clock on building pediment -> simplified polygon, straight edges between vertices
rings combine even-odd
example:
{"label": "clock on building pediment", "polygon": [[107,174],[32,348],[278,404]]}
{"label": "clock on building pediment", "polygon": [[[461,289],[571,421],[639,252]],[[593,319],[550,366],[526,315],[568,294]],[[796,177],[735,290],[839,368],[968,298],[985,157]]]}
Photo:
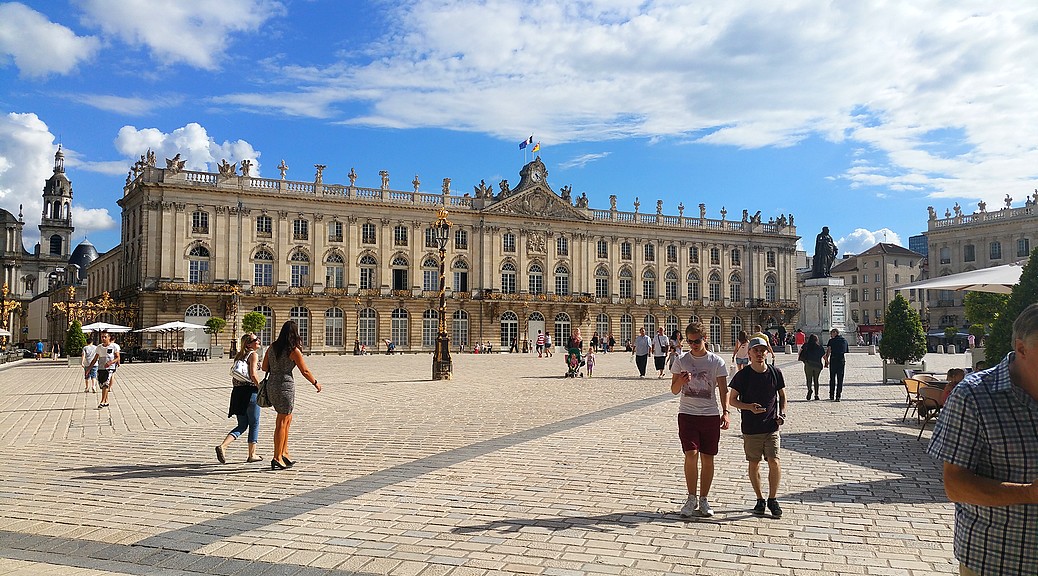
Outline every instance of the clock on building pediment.
{"label": "clock on building pediment", "polygon": [[542,184],[547,186],[547,170],[539,156],[523,167],[520,172],[520,182],[516,189],[520,190],[528,186]]}

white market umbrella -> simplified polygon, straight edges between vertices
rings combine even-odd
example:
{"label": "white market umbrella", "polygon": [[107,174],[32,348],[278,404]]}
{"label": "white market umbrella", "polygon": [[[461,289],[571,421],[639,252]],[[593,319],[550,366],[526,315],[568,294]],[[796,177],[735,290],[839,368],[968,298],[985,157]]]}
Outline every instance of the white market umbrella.
{"label": "white market umbrella", "polygon": [[9,337],[13,335],[10,331],[0,328],[0,337]]}
{"label": "white market umbrella", "polygon": [[103,322],[94,322],[94,323],[82,326],[82,332],[87,333],[105,331],[112,333],[122,333],[129,332],[133,329],[131,327]]}
{"label": "white market umbrella", "polygon": [[988,292],[1006,294],[1011,293],[1013,287],[1019,282],[1025,261],[1019,262],[928,279],[896,287],[898,289],[923,289]]}

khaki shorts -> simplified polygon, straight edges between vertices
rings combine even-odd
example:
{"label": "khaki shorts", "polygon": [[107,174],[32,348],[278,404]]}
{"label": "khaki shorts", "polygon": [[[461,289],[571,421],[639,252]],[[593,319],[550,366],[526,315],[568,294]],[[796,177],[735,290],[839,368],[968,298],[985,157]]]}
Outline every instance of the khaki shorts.
{"label": "khaki shorts", "polygon": [[778,459],[778,453],[780,446],[780,436],[778,431],[769,433],[751,435],[743,434],[744,448],[747,461],[754,462],[759,462],[763,457],[767,459]]}

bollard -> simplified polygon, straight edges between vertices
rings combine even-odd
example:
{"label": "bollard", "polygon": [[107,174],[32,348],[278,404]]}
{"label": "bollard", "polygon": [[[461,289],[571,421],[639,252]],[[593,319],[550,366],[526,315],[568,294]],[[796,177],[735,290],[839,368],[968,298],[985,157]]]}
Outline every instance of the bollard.
{"label": "bollard", "polygon": [[937,345],[936,348],[936,353],[939,354],[945,354],[944,345]]}
{"label": "bollard", "polygon": [[876,345],[872,344],[874,345],[870,345],[868,354],[871,355],[875,355],[877,351],[876,349]]}
{"label": "bollard", "polygon": [[793,350],[793,349],[792,345],[788,344],[786,344],[785,347],[785,354],[792,354]]}

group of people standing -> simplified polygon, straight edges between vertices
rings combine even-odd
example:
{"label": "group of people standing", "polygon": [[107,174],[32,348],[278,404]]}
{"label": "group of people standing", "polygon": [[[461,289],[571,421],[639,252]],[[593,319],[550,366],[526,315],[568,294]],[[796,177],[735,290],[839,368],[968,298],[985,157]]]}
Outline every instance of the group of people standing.
{"label": "group of people standing", "polygon": [[[235,358],[235,363],[244,363],[243,369],[232,368],[232,389],[228,414],[237,418],[237,426],[228,433],[221,444],[215,447],[216,457],[220,463],[226,463],[226,451],[230,444],[248,430],[248,451],[247,462],[256,462],[264,459],[256,454],[258,439],[262,393],[277,413],[273,438],[273,456],[270,462],[271,470],[289,469],[296,464],[288,452],[288,435],[292,423],[295,395],[294,371],[297,367],[300,373],[320,393],[322,388],[316,377],[308,368],[302,353],[301,340],[296,322],[289,320],[283,325],[278,337],[259,359],[260,340],[256,334],[249,333],[242,335],[240,349]],[[261,381],[259,374],[260,369],[267,374]]]}
{"label": "group of people standing", "polygon": [[831,329],[830,338],[824,347],[820,343],[817,335],[811,334],[800,348],[798,358],[803,364],[808,387],[806,400],[819,400],[819,377],[824,368],[829,368],[829,401],[841,402],[846,362],[846,355],[849,350],[849,344],[837,329]]}

